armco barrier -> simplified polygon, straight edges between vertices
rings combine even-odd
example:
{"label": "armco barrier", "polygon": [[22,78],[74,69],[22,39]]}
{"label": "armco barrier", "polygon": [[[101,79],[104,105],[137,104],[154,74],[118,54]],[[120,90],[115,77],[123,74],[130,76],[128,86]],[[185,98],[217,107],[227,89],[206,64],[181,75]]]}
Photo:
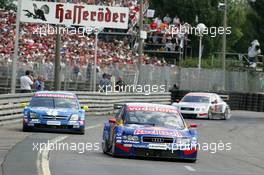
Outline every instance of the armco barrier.
{"label": "armco barrier", "polygon": [[[228,92],[214,92],[220,95],[224,95],[229,97],[227,101],[227,102],[230,106],[232,110],[243,110],[260,112],[264,112],[264,94],[262,93],[257,94],[253,93],[246,93]],[[171,101],[175,103],[176,99],[180,99],[186,94],[190,92],[190,91],[177,90],[171,92],[172,96]]]}
{"label": "armco barrier", "polygon": [[[87,116],[104,115],[109,115],[113,113],[113,105],[116,103],[139,102],[143,102],[163,104],[171,104],[171,93],[151,93],[150,95],[146,95],[142,93],[114,93],[110,94],[87,92],[74,92],[78,97],[81,105],[86,105],[89,107],[89,111],[87,112]],[[0,95],[0,124],[22,121],[21,120],[23,116],[22,113],[23,109],[21,107],[21,102],[29,102],[29,101],[33,94],[29,93],[30,94],[19,94],[11,95],[13,94],[4,95]]]}

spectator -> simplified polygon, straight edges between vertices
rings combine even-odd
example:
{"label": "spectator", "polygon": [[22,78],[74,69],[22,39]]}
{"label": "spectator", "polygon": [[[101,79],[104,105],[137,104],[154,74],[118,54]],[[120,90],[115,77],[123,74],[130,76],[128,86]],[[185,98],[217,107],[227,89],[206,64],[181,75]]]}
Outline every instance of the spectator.
{"label": "spectator", "polygon": [[102,91],[104,92],[108,91],[111,87],[111,83],[109,79],[109,75],[105,73],[102,75],[102,78],[99,83],[100,89],[104,90]]}
{"label": "spectator", "polygon": [[21,93],[28,93],[32,92],[31,89],[32,91],[31,87],[34,83],[33,82],[32,72],[28,70],[27,70],[25,74],[25,75],[20,78],[20,85]]}
{"label": "spectator", "polygon": [[35,82],[35,90],[38,91],[43,91],[44,89],[44,80],[43,76],[39,75],[41,76],[38,76],[37,80]]}
{"label": "spectator", "polygon": [[116,86],[116,91],[123,92],[125,89],[125,85],[126,85],[122,78],[123,77],[119,77],[118,82],[117,80],[116,84],[115,88]]}
{"label": "spectator", "polygon": [[172,20],[170,16],[169,15],[168,13],[163,19],[163,23],[164,21],[165,23],[170,24]]}

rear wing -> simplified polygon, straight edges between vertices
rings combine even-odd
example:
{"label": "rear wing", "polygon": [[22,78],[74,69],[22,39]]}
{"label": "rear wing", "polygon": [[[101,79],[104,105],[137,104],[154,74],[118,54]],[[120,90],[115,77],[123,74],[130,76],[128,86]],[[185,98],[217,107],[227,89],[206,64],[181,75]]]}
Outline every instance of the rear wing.
{"label": "rear wing", "polygon": [[229,95],[218,95],[220,96],[222,100],[227,101],[229,101],[230,97]]}

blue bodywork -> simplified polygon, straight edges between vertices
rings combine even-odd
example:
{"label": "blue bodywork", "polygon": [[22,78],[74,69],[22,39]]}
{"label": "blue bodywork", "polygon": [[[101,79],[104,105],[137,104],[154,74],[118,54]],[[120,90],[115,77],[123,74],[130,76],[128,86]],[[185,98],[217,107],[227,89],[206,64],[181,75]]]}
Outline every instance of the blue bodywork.
{"label": "blue bodywork", "polygon": [[[68,92],[55,92],[43,91],[41,92],[37,92],[31,100],[29,104],[29,106],[25,107],[23,113],[24,117],[23,118],[23,131],[27,131],[35,129],[43,129],[51,131],[62,131],[77,132],[83,134],[84,134],[85,126],[85,111],[81,109],[77,98],[75,94]],[[42,106],[38,107],[33,107],[30,105],[32,100],[35,98],[38,98],[38,96],[44,97],[47,96],[47,98],[57,98],[61,96],[63,97],[66,96],[70,97],[74,100],[76,100],[77,107],[76,109],[68,108],[60,108],[40,107]],[[74,119],[76,120],[71,120],[72,115],[79,116]]]}
{"label": "blue bodywork", "polygon": [[[155,126],[134,124],[126,124],[115,122],[110,122],[110,121],[104,124],[102,147],[104,152],[117,156],[136,157],[150,157],[159,158],[186,159],[195,162],[197,157],[197,131],[194,129],[189,129],[185,123],[185,128],[181,129],[167,128]],[[143,104],[136,104],[138,106],[142,106],[147,105],[152,107],[173,108],[173,107],[165,105]],[[126,109],[127,107],[135,104],[125,104],[122,110],[126,113]],[[184,121],[181,115],[179,114],[183,121]],[[134,137],[136,139],[130,139]],[[189,140],[189,142],[183,142]]]}

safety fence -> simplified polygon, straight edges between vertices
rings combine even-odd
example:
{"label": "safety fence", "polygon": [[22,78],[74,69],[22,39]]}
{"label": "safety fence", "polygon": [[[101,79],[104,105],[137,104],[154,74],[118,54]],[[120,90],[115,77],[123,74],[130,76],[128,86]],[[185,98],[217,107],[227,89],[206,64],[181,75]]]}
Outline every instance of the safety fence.
{"label": "safety fence", "polygon": [[[224,99],[230,106],[232,110],[244,110],[249,111],[264,112],[264,93],[247,93],[229,92],[218,92],[219,95],[224,95],[228,97],[226,100]],[[178,99],[180,99],[186,94],[190,92],[191,91],[187,91],[177,90],[171,92],[172,96],[171,97],[171,101],[174,102]]]}
{"label": "safety fence", "polygon": [[[103,93],[81,92],[75,92],[76,96],[77,95],[81,105],[86,105],[90,108],[87,112],[87,116],[99,116],[112,115],[114,111],[114,104],[119,103],[138,102],[149,103],[166,104],[170,104],[171,100],[171,93],[151,93],[150,95],[146,95],[142,93],[115,93],[107,94]],[[23,113],[23,108],[21,108],[21,103],[28,103],[33,95],[32,93],[27,94],[18,94],[0,95],[0,124],[16,122],[20,122],[23,116],[22,111]]]}
{"label": "safety fence", "polygon": [[[136,65],[113,64],[109,65],[102,65],[97,68],[96,79],[98,85],[103,73],[111,74],[115,79],[116,82],[120,76],[122,77],[125,83],[129,85],[135,84],[142,85],[152,85],[158,86],[165,85],[167,91],[176,83],[181,90],[204,91],[220,91],[224,89],[226,91],[244,93],[251,92],[255,93],[260,92],[264,92],[264,72],[244,71],[226,71],[225,73],[219,69],[207,69],[187,68],[181,68],[173,66],[142,65],[139,71]],[[62,90],[73,91],[91,91],[91,85],[93,82],[93,65],[74,70],[74,67],[66,66],[62,69],[61,80]],[[33,66],[33,71],[36,79],[38,75],[42,75],[46,78],[45,85],[45,90],[53,90],[53,68],[48,67],[46,64],[38,64],[38,66]],[[11,66],[7,67],[0,67],[0,94],[10,93],[11,83]],[[24,75],[24,71],[28,69],[24,67],[18,73],[17,87],[18,91],[20,87],[19,76]]]}

